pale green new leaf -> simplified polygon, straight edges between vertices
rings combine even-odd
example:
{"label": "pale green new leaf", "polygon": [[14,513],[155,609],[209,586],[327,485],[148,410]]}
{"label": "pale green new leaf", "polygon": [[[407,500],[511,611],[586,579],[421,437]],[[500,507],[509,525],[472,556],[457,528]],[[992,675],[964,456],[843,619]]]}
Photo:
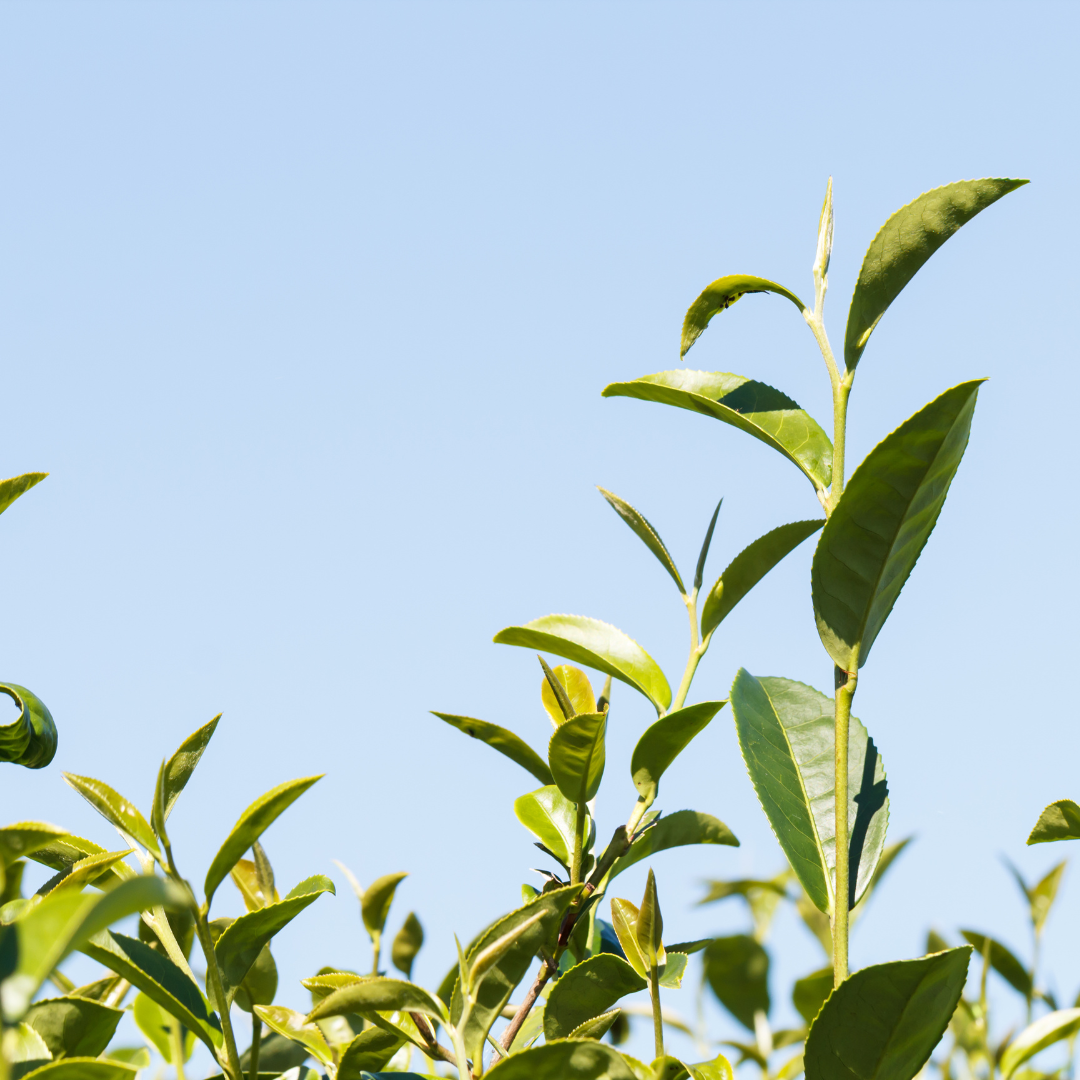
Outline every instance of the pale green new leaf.
{"label": "pale green new leaf", "polygon": [[610,875],[612,879],[641,860],[661,851],[676,847],[700,844],[713,844],[739,847],[739,842],[726,825],[711,815],[689,810],[682,810],[662,817],[635,840],[629,851],[615,862]]}
{"label": "pale green new leaf", "polygon": [[549,615],[526,624],[503,629],[494,638],[494,642],[524,647],[557,655],[600,671],[624,682],[638,690],[652,701],[658,712],[665,710],[671,703],[670,686],[658,665],[637,643],[615,627],[594,618],[571,615]]}
{"label": "pale green new leaf", "polygon": [[138,1028],[159,1052],[167,1064],[174,1064],[173,1057],[175,1032],[179,1029],[182,1035],[181,1045],[183,1061],[189,1060],[195,1048],[196,1038],[193,1032],[183,1027],[180,1021],[174,1017],[144,993],[139,993],[135,999],[132,1010],[132,1015]]}
{"label": "pale green new leaf", "polygon": [[631,763],[631,776],[639,794],[650,806],[656,797],[660,778],[677,757],[697,734],[701,732],[727,701],[709,701],[684,708],[665,715],[650,726],[636,744]]}
{"label": "pale green new leaf", "polygon": [[220,713],[186,739],[165,764],[161,779],[161,792],[155,795],[155,809],[160,801],[164,808],[164,819],[161,823],[162,830],[180,794],[186,786],[208,745],[220,720]]}
{"label": "pale green new leaf", "polygon": [[19,858],[30,857],[40,849],[68,835],[67,831],[59,827],[43,822],[20,822],[0,829],[0,866],[7,867]]}
{"label": "pale green new leaf", "polygon": [[609,953],[602,953],[590,957],[565,972],[552,987],[544,1013],[544,1037],[549,1042],[569,1036],[587,1022],[609,1012],[622,997],[646,989],[648,983],[625,959]]}
{"label": "pale green new leaf", "polygon": [[615,1009],[585,1021],[568,1034],[566,1038],[575,1039],[589,1039],[600,1040],[607,1034],[622,1014],[622,1009]]}
{"label": "pale green new leaf", "polygon": [[[64,834],[41,845],[28,855],[29,858],[60,873],[67,873],[89,856],[105,854],[105,849],[93,842],[70,834]],[[97,887],[105,888],[135,876],[135,872],[125,863],[121,861],[107,866],[98,878],[88,883]]]}
{"label": "pale green new leaf", "polygon": [[373,938],[382,933],[398,886],[407,875],[404,871],[379,877],[366,889],[360,899],[362,919],[368,932]]}
{"label": "pale green new leaf", "polygon": [[514,804],[515,814],[520,822],[535,835],[552,854],[565,866],[569,865],[574,844],[575,814],[574,804],[554,785],[549,785],[518,798]]}
{"label": "pale green new leaf", "polygon": [[333,1054],[319,1027],[303,1014],[281,1006],[265,1006],[255,1005],[254,1012],[272,1031],[307,1048],[314,1057],[324,1065],[333,1062]]}
{"label": "pale green new leaf", "polygon": [[17,719],[6,725],[0,725],[0,763],[11,762],[32,769],[44,768],[54,759],[59,737],[50,711],[38,697],[24,687],[11,683],[0,684],[0,692],[12,698],[21,713]]}
{"label": "pale green new leaf", "polygon": [[160,855],[157,839],[145,818],[136,806],[105,783],[92,778],[63,773],[64,780],[117,829],[155,855]]}
{"label": "pale green new leaf", "polygon": [[537,752],[514,733],[497,725],[467,717],[437,712],[432,714],[451,726],[471,737],[481,741],[522,767],[543,784],[548,785],[553,782],[549,768]]}
{"label": "pale green new leaf", "polygon": [[578,1040],[560,1040],[533,1047],[500,1060],[485,1074],[495,1080],[637,1080],[635,1074],[622,1056],[614,1049],[593,1039]]}
{"label": "pale green new leaf", "polygon": [[1027,845],[1064,840],[1080,839],[1080,807],[1073,800],[1063,799],[1050,804],[1042,812],[1035,826],[1026,841]]}
{"label": "pale green new leaf", "polygon": [[1009,1080],[1018,1067],[1042,1050],[1064,1039],[1070,1038],[1080,1031],[1080,1007],[1054,1011],[1040,1018],[1022,1031],[1005,1049],[1000,1062],[1002,1080]]}
{"label": "pale green new leaf", "polygon": [[0,513],[2,513],[20,497],[42,480],[47,477],[49,473],[37,472],[33,472],[0,481]]}
{"label": "pale green new leaf", "polygon": [[549,740],[548,759],[551,772],[557,786],[565,797],[576,804],[586,803],[597,794],[606,762],[605,743],[607,712],[579,715],[561,724]]}
{"label": "pale green new leaf", "polygon": [[598,487],[600,493],[632,530],[646,545],[673,579],[682,595],[686,592],[681,577],[672,557],[654,527],[634,507],[606,489]]}
{"label": "pale green new leaf", "polygon": [[680,357],[681,360],[704,331],[713,317],[728,308],[744,295],[754,293],[774,293],[789,299],[801,312],[806,307],[796,295],[777,283],[756,276],[737,274],[721,277],[708,285],[690,307],[684,319],[681,338]]}

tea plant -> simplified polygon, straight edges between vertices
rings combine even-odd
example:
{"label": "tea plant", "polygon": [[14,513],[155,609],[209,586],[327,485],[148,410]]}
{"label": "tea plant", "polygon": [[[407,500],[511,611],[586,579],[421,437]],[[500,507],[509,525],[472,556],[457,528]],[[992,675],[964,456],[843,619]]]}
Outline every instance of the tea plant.
{"label": "tea plant", "polygon": [[[103,781],[69,774],[67,781],[119,832],[126,846],[116,852],[41,822],[1,829],[0,992],[3,1026],[2,1080],[122,1080],[149,1063],[144,1049],[108,1049],[127,997],[137,1026],[181,1080],[197,1039],[229,1080],[277,1077],[313,1058],[329,1080],[405,1075],[416,1055],[427,1072],[500,1080],[731,1080],[732,1066],[705,1031],[682,1020],[663,1003],[685,979],[691,955],[701,953],[705,985],[750,1035],[723,1045],[770,1080],[912,1080],[951,1026],[951,1043],[934,1064],[943,1074],[1009,1080],[1040,1051],[1080,1031],[1080,1008],[1063,1009],[1039,983],[1038,946],[1063,867],[1031,886],[1017,876],[1031,911],[1034,957],[1026,967],[1001,942],[969,929],[957,948],[932,934],[926,955],[848,972],[849,931],[906,841],[886,847],[889,795],[881,752],[851,708],[862,669],[937,520],[965,450],[981,379],[946,390],[884,439],[846,479],[845,445],[850,392],[868,341],[890,304],[929,257],[961,226],[1025,181],[990,179],[951,184],[924,194],[892,216],[870,244],[851,300],[841,365],[832,352],[823,317],[834,228],[831,180],[819,222],[812,308],[781,284],[748,275],[722,276],[697,297],[683,322],[682,358],[716,316],[747,294],[774,293],[794,304],[811,331],[829,376],[833,403],[832,435],[784,393],[746,376],[679,369],[610,384],[603,394],[670,405],[730,424],[785,456],[812,485],[824,516],[781,524],[735,555],[711,587],[703,591],[719,504],[710,519],[689,585],[653,525],[623,498],[601,488],[603,497],[663,566],[689,616],[688,656],[675,690],[651,655],[622,631],[591,616],[551,615],[499,631],[494,641],[537,651],[541,702],[553,726],[546,756],[504,727],[453,712],[434,716],[515,762],[540,786],[518,797],[513,811],[548,861],[541,888],[523,884],[521,904],[457,950],[457,959],[437,989],[425,989],[410,978],[424,930],[411,913],[391,942],[388,958],[403,978],[386,974],[384,935],[401,872],[362,887],[345,866],[372,952],[352,969],[320,969],[302,982],[312,1003],[301,1011],[278,1004],[272,941],[334,884],[317,873],[281,896],[260,837],[318,776],[275,786],[240,815],[196,889],[181,873],[166,821],[212,738],[217,718],[198,730],[161,766],[148,816]],[[746,769],[790,867],[770,880],[713,881],[704,902],[741,898],[753,922],[749,933],[674,943],[665,932],[661,885],[651,867],[639,902],[618,895],[618,875],[664,849],[690,845],[737,846],[732,830],[708,812],[660,809],[664,772],[729,703]],[[694,679],[719,626],[763,577],[797,546],[820,530],[810,580],[817,630],[834,671],[833,696],[792,680],[738,671],[728,699],[688,703]],[[792,904],[822,947],[829,964],[795,982],[791,1000],[807,1026],[776,1030],[770,1023],[768,931],[780,904]],[[646,697],[658,717],[635,743],[625,795],[603,788],[625,821],[601,844],[596,826],[615,680]],[[55,726],[37,698],[15,686],[3,688],[23,710],[19,720],[0,731],[1,759],[39,768],[55,753]],[[1027,1026],[1016,1038],[992,1039],[986,983],[992,970],[1023,996]],[[626,997],[647,991],[655,1054],[648,1065],[621,1051],[629,1018],[643,1009]],[[1080,807],[1065,800],[1046,809],[1029,842],[1080,837]],[[76,988],[58,967],[75,948],[101,963],[103,978]],[[707,1060],[689,1064],[666,1053],[669,1027],[692,1034]],[[22,899],[20,885],[26,858],[57,871],[33,897]],[[226,878],[235,884],[245,910],[235,918],[210,914]],[[0,485],[0,512],[41,476],[32,474]],[[972,950],[984,961],[978,996],[963,997]],[[233,1007],[252,1015],[252,1044],[241,1053]],[[137,938],[107,928],[139,911]],[[36,997],[46,979],[61,991],[57,998]],[[599,695],[582,667],[607,677]],[[205,978],[191,965],[196,940]]]}

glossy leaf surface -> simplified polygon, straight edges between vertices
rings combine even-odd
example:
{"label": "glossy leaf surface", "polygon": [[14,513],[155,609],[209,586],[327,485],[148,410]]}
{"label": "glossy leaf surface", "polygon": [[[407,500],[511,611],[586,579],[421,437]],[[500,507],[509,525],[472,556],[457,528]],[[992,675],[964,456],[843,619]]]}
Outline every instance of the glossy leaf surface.
{"label": "glossy leaf surface", "polygon": [[689,370],[676,370],[657,373],[626,382],[612,383],[603,390],[604,397],[628,397],[671,405],[717,419],[755,437],[792,461],[820,492],[831,484],[832,443],[820,425],[785,394],[766,384],[729,373],[713,373]]}
{"label": "glossy leaf surface", "polygon": [[96,1057],[104,1051],[115,1032],[123,1011],[86,998],[74,996],[38,999],[25,1014],[25,1021],[39,1034],[54,1058],[65,1056]]}
{"label": "glossy leaf surface", "polygon": [[1042,812],[1027,840],[1027,845],[1064,840],[1080,839],[1080,807],[1073,800],[1063,799],[1050,804]]}
{"label": "glossy leaf surface", "polygon": [[514,804],[515,816],[527,828],[565,865],[569,865],[574,842],[575,816],[574,806],[555,785],[549,785],[518,798]]}
{"label": "glossy leaf surface", "polygon": [[494,1065],[487,1074],[497,1080],[636,1080],[635,1075],[619,1053],[610,1047],[591,1039],[583,1040],[559,1040],[513,1054]]}
{"label": "glossy leaf surface", "polygon": [[605,499],[654,555],[672,578],[681,594],[686,592],[680,575],[672,557],[655,529],[644,516],[628,503],[604,488],[597,488]]}
{"label": "glossy leaf surface", "polygon": [[[58,872],[67,873],[78,863],[88,856],[103,854],[105,849],[93,842],[70,834],[66,834],[39,846],[35,845],[35,850],[29,854],[29,858]],[[99,887],[115,884],[134,876],[134,872],[125,864],[121,862],[108,866],[99,878],[89,883]]]}
{"label": "glossy leaf surface", "polygon": [[727,701],[709,701],[680,709],[666,715],[649,727],[636,744],[631,761],[631,773],[634,784],[640,796],[650,803],[655,799],[661,776],[695,736],[701,732]]}
{"label": "glossy leaf surface", "polygon": [[918,959],[869,966],[853,974],[833,992],[811,1027],[805,1047],[806,1080],[913,1080],[943,1035],[959,1001],[966,978],[970,948],[964,947]]}
{"label": "glossy leaf surface", "polygon": [[[548,668],[541,657],[541,662],[545,668],[545,676],[541,684],[541,699],[545,709],[556,728],[574,715],[604,711],[598,708],[591,684],[587,676],[581,669],[568,665],[557,665],[554,669]],[[570,716],[566,715],[568,705]],[[553,688],[552,678],[556,684]]]}
{"label": "glossy leaf surface", "polygon": [[550,771],[547,765],[537,752],[514,733],[497,725],[467,717],[437,712],[432,714],[451,726],[471,737],[479,740],[518,764],[545,785],[553,783]]}
{"label": "glossy leaf surface", "polygon": [[640,912],[638,907],[628,900],[621,898],[613,898],[611,902],[612,924],[624,956],[636,974],[644,980],[650,977],[650,966],[647,962],[637,938],[637,925]]}
{"label": "glossy leaf surface", "polygon": [[827,652],[841,670],[854,671],[863,665],[935,525],[967,444],[980,381],[975,379],[948,390],[911,417],[874,448],[852,476],[824,528],[814,556],[811,575],[813,603],[819,634]]}
{"label": "glossy leaf surface", "polygon": [[[186,786],[208,745],[220,720],[220,714],[188,737],[167,761],[162,774],[162,791],[160,800],[164,808],[164,818],[167,820],[180,794]],[[155,797],[155,807],[159,800]]]}
{"label": "glossy leaf surface", "polygon": [[152,853],[158,853],[158,842],[149,824],[136,806],[108,785],[92,778],[63,773],[64,780],[116,828]]}
{"label": "glossy leaf surface", "polygon": [[671,691],[663,672],[653,659],[634,641],[615,627],[596,619],[573,615],[550,615],[520,626],[505,628],[495,636],[493,641],[551,653],[605,673],[626,683],[643,693],[660,712],[670,705]]}
{"label": "glossy leaf surface", "polygon": [[320,1028],[301,1013],[281,1006],[260,1006],[256,1005],[253,1013],[274,1032],[303,1046],[319,1061],[325,1065],[333,1061],[333,1054]]}
{"label": "glossy leaf surface", "polygon": [[1002,1080],[1009,1080],[1018,1067],[1042,1050],[1056,1043],[1074,1036],[1080,1029],[1080,1008],[1053,1011],[1041,1017],[1022,1031],[1005,1049],[1000,1062]]}
{"label": "glossy leaf surface", "polygon": [[988,178],[953,183],[924,193],[892,215],[874,238],[864,258],[851,303],[845,335],[845,362],[849,371],[857,366],[871,334],[886,310],[922,266],[958,229],[999,198],[1025,184],[1026,180]]}
{"label": "glossy leaf surface", "polygon": [[725,824],[711,815],[691,810],[682,810],[662,817],[633,843],[629,851],[614,864],[611,874],[612,878],[648,856],[671,848],[699,844],[712,844],[739,847],[739,842]]}
{"label": "glossy leaf surface", "polygon": [[750,1030],[754,1031],[754,1015],[758,1011],[768,1014],[770,1007],[770,999],[768,986],[769,958],[763,947],[750,935],[734,935],[715,939],[704,951],[704,974],[706,980],[718,999],[737,1020]]}
{"label": "glossy leaf surface", "polygon": [[[823,912],[831,912],[835,866],[834,769],[834,701],[805,684],[778,678],[757,679],[741,668],[732,687],[731,699],[741,750],[758,798],[785,854],[812,902]],[[883,848],[888,819],[888,798],[883,764],[864,726],[853,716],[850,723],[849,752],[850,906],[854,906],[869,884]]]}
{"label": "glossy leaf surface", "polygon": [[19,717],[10,723],[0,726],[0,763],[9,762],[33,769],[45,768],[53,759],[58,745],[57,729],[50,712],[41,700],[26,688],[13,683],[0,684],[0,692],[11,698],[20,712]]}
{"label": "glossy leaf surface", "polygon": [[797,296],[779,284],[756,276],[736,274],[724,276],[710,283],[689,308],[683,322],[680,351],[681,360],[704,331],[713,317],[728,308],[744,295],[755,293],[774,293],[789,299],[801,312],[805,306]]}
{"label": "glossy leaf surface", "polygon": [[608,1033],[622,1014],[620,1009],[615,1009],[583,1022],[565,1037],[573,1039],[591,1039],[600,1040]]}
{"label": "glossy leaf surface", "polygon": [[316,1005],[308,1017],[310,1021],[352,1013],[387,1012],[402,1011],[417,1012],[442,1022],[447,1020],[447,1012],[442,1003],[421,987],[408,981],[375,976],[334,991]]}
{"label": "glossy leaf surface", "polygon": [[824,519],[792,522],[774,529],[755,540],[734,558],[724,571],[705,599],[701,617],[701,632],[703,637],[713,631],[768,572],[800,544],[824,525]]}
{"label": "glossy leaf surface", "polygon": [[565,797],[576,804],[589,802],[596,794],[602,778],[606,760],[605,743],[607,712],[578,715],[560,725],[550,739],[548,754],[550,770],[556,785]]}

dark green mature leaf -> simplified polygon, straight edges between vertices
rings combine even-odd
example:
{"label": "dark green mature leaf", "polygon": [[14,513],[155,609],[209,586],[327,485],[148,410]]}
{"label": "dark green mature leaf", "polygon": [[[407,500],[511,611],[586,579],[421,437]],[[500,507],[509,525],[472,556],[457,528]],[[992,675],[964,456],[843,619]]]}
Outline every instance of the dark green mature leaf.
{"label": "dark green mature leaf", "polygon": [[[93,842],[70,834],[65,834],[42,845],[29,854],[29,858],[61,873],[67,873],[89,856],[104,854],[105,849]],[[117,862],[106,867],[98,878],[89,883],[103,889],[135,876],[134,871],[123,862]]]}
{"label": "dark green mature leaf", "polygon": [[[260,1048],[259,1062],[260,1066],[260,1076],[265,1072],[271,1076],[276,1076],[304,1063],[310,1055],[308,1048],[275,1032],[271,1032],[268,1036],[264,1036]],[[241,1067],[246,1073],[250,1068],[250,1049],[241,1054]]]}
{"label": "dark green mature leaf", "polygon": [[371,1027],[362,1032],[351,1041],[342,1056],[337,1073],[337,1080],[360,1080],[363,1075],[382,1069],[406,1041],[393,1033],[378,1027]]}
{"label": "dark green mature leaf", "polygon": [[853,672],[867,661],[872,647],[934,527],[966,447],[979,386],[983,380],[973,380],[951,388],[917,412],[874,448],[854,473],[823,530],[812,563],[812,595],[818,630],[825,648],[840,669]]}
{"label": "dark green mature leaf", "polygon": [[0,513],[2,513],[20,497],[42,480],[47,477],[49,473],[37,472],[33,472],[0,481]]}
{"label": "dark green mature leaf", "polygon": [[636,1080],[635,1074],[620,1054],[612,1048],[591,1039],[549,1042],[511,1055],[499,1061],[485,1074],[497,1080]]}
{"label": "dark green mature leaf", "polygon": [[565,866],[569,865],[573,848],[576,812],[573,803],[554,785],[548,785],[518,798],[514,804],[515,814],[520,822],[535,835],[552,854]]}
{"label": "dark green mature leaf", "polygon": [[82,947],[83,952],[132,984],[178,1020],[214,1052],[222,1043],[220,1020],[209,1009],[207,1001],[191,978],[168,957],[135,938],[103,930]]}
{"label": "dark green mature leaf", "polygon": [[412,965],[424,941],[424,933],[420,922],[415,913],[410,912],[392,944],[391,959],[394,966],[405,975],[407,979],[411,978]]}
{"label": "dark green mature leaf", "polygon": [[64,780],[117,829],[152,853],[159,854],[158,841],[149,824],[136,806],[105,783],[92,778],[63,773]]}
{"label": "dark green mature leaf", "polygon": [[1050,1012],[1028,1026],[1006,1047],[1001,1057],[1000,1066],[1002,1080],[1009,1080],[1018,1067],[1037,1053],[1051,1045],[1073,1036],[1080,1030],[1080,1007]]}
{"label": "dark green mature leaf", "polygon": [[701,631],[703,637],[711,633],[760,580],[796,547],[825,524],[824,519],[793,522],[776,528],[754,541],[735,557],[722,574],[706,598],[701,617]]}
{"label": "dark green mature leaf", "polygon": [[325,892],[336,893],[333,882],[323,875],[316,875],[301,882],[281,901],[243,915],[232,922],[216,942],[215,951],[221,972],[226,1002],[231,1003],[238,989],[265,945],[296,916]]}
{"label": "dark green mature leaf", "polygon": [[753,436],[791,460],[820,492],[831,484],[832,443],[820,425],[785,394],[766,384],[728,373],[712,373],[689,370],[676,370],[657,373],[626,382],[612,383],[603,390],[603,397],[623,396],[671,405],[717,419]]}
{"label": "dark green mature leaf", "polygon": [[713,844],[739,847],[739,842],[727,826],[711,815],[689,810],[682,810],[662,817],[636,840],[627,853],[616,861],[611,872],[612,879],[634,864],[651,855],[670,848],[700,844]]}
{"label": "dark green mature leaf", "polygon": [[[167,820],[180,794],[186,786],[208,745],[221,718],[219,714],[188,737],[166,762],[162,776],[162,790],[160,794],[160,800],[164,807],[164,819]],[[155,808],[159,801],[159,797],[155,794]]]}
{"label": "dark green mature leaf", "polygon": [[204,887],[207,906],[211,903],[214,893],[235,864],[280,814],[316,782],[321,779],[321,775],[288,781],[270,790],[250,805],[243,813],[212,862],[207,874]]}
{"label": "dark green mature leaf", "polygon": [[714,939],[704,952],[704,974],[706,980],[718,999],[739,1022],[753,1032],[755,1012],[761,1011],[767,1016],[770,1009],[770,999],[768,987],[769,956],[760,943],[748,935],[735,935]]}
{"label": "dark green mature leaf", "polygon": [[509,730],[487,722],[467,717],[437,712],[432,712],[435,716],[462,732],[485,743],[525,769],[544,785],[553,783],[550,770],[539,754],[518,736]]}
{"label": "dark green mature leaf", "polygon": [[1080,807],[1073,800],[1063,799],[1050,804],[1042,812],[1035,826],[1026,841],[1027,845],[1064,840],[1080,839]]}
{"label": "dark green mature leaf", "polygon": [[624,996],[646,989],[648,983],[637,974],[629,963],[620,957],[607,953],[601,953],[587,959],[566,971],[552,987],[544,1014],[544,1036],[549,1042],[566,1037],[586,1022],[607,1012]]}
{"label": "dark green mature leaf", "polygon": [[136,1065],[101,1058],[79,1057],[50,1062],[24,1075],[20,1080],[100,1080],[134,1080],[138,1070]]}
{"label": "dark green mature leaf", "polygon": [[1005,981],[1024,997],[1030,997],[1033,990],[1030,974],[1015,954],[999,941],[971,930],[961,930],[962,937],[982,956],[988,944],[991,967],[1000,974]]}
{"label": "dark green mature leaf", "polygon": [[660,713],[670,705],[671,695],[670,687],[660,667],[638,644],[614,626],[592,618],[573,615],[550,615],[520,626],[508,627],[497,633],[493,641],[552,653],[603,672],[628,684],[646,696]]}
{"label": "dark green mature leaf", "polygon": [[0,691],[13,699],[21,714],[14,722],[0,726],[0,762],[10,762],[34,769],[45,768],[54,758],[58,743],[57,731],[50,712],[38,697],[21,685],[0,683]]}
{"label": "dark green mature leaf", "polygon": [[651,805],[656,797],[661,776],[695,736],[703,730],[727,701],[709,701],[684,708],[665,715],[649,727],[639,740],[633,753],[631,764],[631,776],[640,796]]}
{"label": "dark green mature leaf", "polygon": [[924,1065],[946,1029],[960,999],[966,977],[971,948],[963,947],[920,959],[894,962],[863,968],[835,989],[811,1027],[805,1047],[806,1080],[911,1080]]}
{"label": "dark green mature leaf", "polygon": [[[477,992],[477,1002],[472,1009],[463,1035],[467,1052],[472,1060],[478,1060],[491,1027],[509,1000],[513,991],[524,976],[541,947],[554,944],[554,938],[571,903],[580,893],[580,886],[566,886],[541,895],[502,918],[487,929],[466,953],[466,963],[469,967],[484,950],[542,913],[498,960],[488,971]],[[451,1001],[451,1017],[456,1024],[461,1018],[463,1006],[462,990],[459,983],[454,989]]]}
{"label": "dark green mature leaf", "polygon": [[442,1002],[421,987],[408,981],[381,977],[373,977],[343,987],[332,992],[315,1006],[307,1018],[308,1022],[351,1013],[391,1012],[396,1011],[417,1012],[444,1023],[449,1018],[446,1009]]}
{"label": "dark green mature leaf", "polygon": [[377,878],[364,892],[360,899],[362,919],[369,934],[373,937],[382,933],[398,886],[408,874],[404,872],[398,872]]}
{"label": "dark green mature leaf", "polygon": [[553,778],[560,791],[571,801],[577,804],[586,803],[597,794],[606,762],[605,741],[607,712],[579,715],[561,724],[550,739],[548,754],[549,764]]}
{"label": "dark green mature leaf", "polygon": [[103,1052],[115,1032],[123,1011],[86,998],[71,995],[53,998],[40,999],[31,1006],[24,1018],[26,1023],[36,1030],[47,1046],[54,1059],[64,1056],[95,1057]]}
{"label": "dark green mature leaf", "polygon": [[655,529],[634,507],[603,487],[597,488],[605,499],[662,564],[674,581],[682,595],[686,591],[674,561]]}
{"label": "dark green mature leaf", "polygon": [[922,266],[958,229],[995,201],[1029,181],[1008,179],[981,179],[953,183],[924,193],[892,215],[874,238],[864,258],[851,303],[845,335],[845,362],[849,371],[855,368],[872,333],[885,311]]}
{"label": "dark green mature leaf", "polygon": [[807,1023],[811,1024],[832,992],[834,984],[834,975],[832,967],[827,966],[795,982],[792,993],[792,1000],[796,1009]]}
{"label": "dark green mature leaf", "polygon": [[683,322],[680,356],[681,360],[700,336],[714,316],[728,308],[744,295],[751,293],[775,293],[788,299],[802,312],[806,307],[796,295],[777,283],[756,276],[736,274],[722,277],[714,281],[701,293],[688,310]]}
{"label": "dark green mature leaf", "polygon": [[[742,754],[762,806],[781,845],[809,898],[822,912],[831,913],[835,870],[834,767],[835,736],[833,700],[804,684],[780,678],[757,679],[741,668],[733,684],[731,698]],[[849,737],[850,906],[854,906],[868,887],[883,848],[888,819],[887,789],[882,761],[864,726],[852,716]]]}

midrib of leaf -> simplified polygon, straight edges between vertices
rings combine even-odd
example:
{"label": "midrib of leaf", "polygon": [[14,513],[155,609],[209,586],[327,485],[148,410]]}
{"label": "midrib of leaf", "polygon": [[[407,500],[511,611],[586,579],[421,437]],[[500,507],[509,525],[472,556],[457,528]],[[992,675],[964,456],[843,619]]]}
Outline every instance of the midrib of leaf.
{"label": "midrib of leaf", "polygon": [[875,1065],[874,1077],[879,1076],[881,1063],[886,1057],[893,1044],[896,1034],[901,1028],[909,1010],[912,1006],[918,993],[921,989],[928,976],[934,974],[933,967],[927,973],[923,975],[903,1006],[900,1015],[889,1036]]}

